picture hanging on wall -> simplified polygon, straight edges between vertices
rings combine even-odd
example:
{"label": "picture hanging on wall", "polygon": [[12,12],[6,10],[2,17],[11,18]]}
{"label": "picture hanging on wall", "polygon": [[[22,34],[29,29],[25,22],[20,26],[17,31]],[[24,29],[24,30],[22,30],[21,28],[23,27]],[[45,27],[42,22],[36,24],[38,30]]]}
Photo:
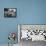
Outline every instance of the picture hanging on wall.
{"label": "picture hanging on wall", "polygon": [[17,8],[4,8],[4,17],[10,18],[8,17],[13,18],[17,16]]}

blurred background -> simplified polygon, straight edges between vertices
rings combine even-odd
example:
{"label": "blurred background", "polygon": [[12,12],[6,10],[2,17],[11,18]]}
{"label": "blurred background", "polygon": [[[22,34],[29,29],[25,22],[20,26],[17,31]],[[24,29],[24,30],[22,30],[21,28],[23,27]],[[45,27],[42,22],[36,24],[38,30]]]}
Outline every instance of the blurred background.
{"label": "blurred background", "polygon": [[[18,28],[17,25],[20,24],[46,24],[46,0],[0,0],[0,44],[6,44],[8,43],[8,39],[7,39],[9,32],[16,32],[16,33],[18,37]],[[4,8],[17,8],[17,17],[15,18],[4,18]],[[16,42],[17,44],[18,42],[17,38],[18,40],[18,38],[17,36]],[[38,45],[33,45],[36,46]],[[3,46],[5,45],[1,45]],[[35,44],[35,43],[34,42],[34,44]],[[43,44],[44,44],[44,43],[43,42]],[[41,44],[41,46],[42,46],[42,45]]]}

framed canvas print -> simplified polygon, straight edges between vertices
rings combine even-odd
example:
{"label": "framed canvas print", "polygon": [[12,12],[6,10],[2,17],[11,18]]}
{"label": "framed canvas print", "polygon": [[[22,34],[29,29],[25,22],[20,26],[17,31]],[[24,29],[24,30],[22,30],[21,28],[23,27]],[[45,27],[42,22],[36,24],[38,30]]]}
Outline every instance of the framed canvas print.
{"label": "framed canvas print", "polygon": [[20,35],[19,39],[21,39],[19,41],[23,40],[27,40],[36,41],[46,41],[46,25],[44,24],[39,25],[41,24],[34,24],[36,25],[32,24],[21,24],[17,26],[19,27],[18,28],[19,32],[17,33],[21,32],[20,33],[19,37]]}
{"label": "framed canvas print", "polygon": [[11,17],[10,18],[18,16],[17,15],[17,8],[4,8],[4,17],[9,17],[7,18]]}

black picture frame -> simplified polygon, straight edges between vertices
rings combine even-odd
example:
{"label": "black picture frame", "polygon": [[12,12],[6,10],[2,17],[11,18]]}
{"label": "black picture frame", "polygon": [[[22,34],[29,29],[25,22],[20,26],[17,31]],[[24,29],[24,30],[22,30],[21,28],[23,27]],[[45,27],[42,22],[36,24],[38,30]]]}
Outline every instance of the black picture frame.
{"label": "black picture frame", "polygon": [[17,8],[4,8],[4,17],[7,18],[16,18],[17,14]]}

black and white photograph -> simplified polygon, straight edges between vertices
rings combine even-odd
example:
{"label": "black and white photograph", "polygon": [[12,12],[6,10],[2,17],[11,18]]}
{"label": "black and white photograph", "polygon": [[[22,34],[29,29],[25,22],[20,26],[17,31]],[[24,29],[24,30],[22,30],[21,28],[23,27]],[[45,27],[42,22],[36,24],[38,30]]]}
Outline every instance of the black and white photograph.
{"label": "black and white photograph", "polygon": [[17,8],[4,8],[4,17],[11,17],[9,18],[13,17],[16,17],[17,15]]}

